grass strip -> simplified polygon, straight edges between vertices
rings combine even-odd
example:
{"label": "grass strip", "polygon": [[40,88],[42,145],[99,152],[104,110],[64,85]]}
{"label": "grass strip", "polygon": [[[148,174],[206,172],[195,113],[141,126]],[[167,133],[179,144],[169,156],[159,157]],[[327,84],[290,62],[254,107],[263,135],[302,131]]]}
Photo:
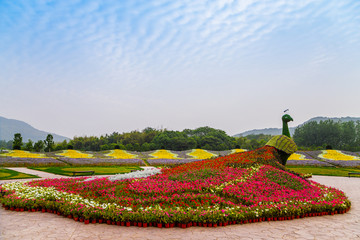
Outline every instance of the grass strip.
{"label": "grass strip", "polygon": [[[327,167],[303,166],[289,166],[291,165],[287,166],[286,167],[295,172],[302,173],[306,174],[311,173],[314,175],[334,176],[338,176],[347,177],[349,172],[360,172],[360,168],[337,167]],[[353,176],[356,177],[360,177],[360,176]]]}
{"label": "grass strip", "polygon": [[32,169],[46,172],[60,175],[69,176],[73,176],[72,172],[79,171],[95,171],[94,175],[113,175],[117,174],[128,173],[134,170],[141,170],[141,168],[137,166],[104,166],[100,167],[96,166],[84,166],[78,167],[33,167],[29,168]]}
{"label": "grass strip", "polygon": [[40,178],[37,176],[23,173],[8,169],[4,168],[0,168],[0,180],[6,180],[19,179],[36,178]]}

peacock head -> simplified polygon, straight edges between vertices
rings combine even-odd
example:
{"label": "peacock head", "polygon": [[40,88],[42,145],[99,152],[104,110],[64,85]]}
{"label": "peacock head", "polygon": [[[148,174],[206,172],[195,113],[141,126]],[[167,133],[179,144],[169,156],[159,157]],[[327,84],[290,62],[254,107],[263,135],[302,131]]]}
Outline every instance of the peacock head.
{"label": "peacock head", "polygon": [[282,121],[286,123],[290,121],[293,121],[292,117],[290,115],[286,114],[282,116]]}

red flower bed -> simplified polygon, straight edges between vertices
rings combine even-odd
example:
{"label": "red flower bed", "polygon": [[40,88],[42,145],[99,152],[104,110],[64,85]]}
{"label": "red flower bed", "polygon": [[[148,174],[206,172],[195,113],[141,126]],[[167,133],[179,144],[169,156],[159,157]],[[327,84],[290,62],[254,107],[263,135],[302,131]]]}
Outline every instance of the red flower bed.
{"label": "red flower bed", "polygon": [[[84,219],[106,220],[109,224],[113,223],[122,226],[127,226],[132,222],[138,226],[147,226],[170,227],[170,224],[177,224],[181,227],[198,226],[225,226],[229,224],[278,220],[287,220],[315,214],[320,215],[337,212],[342,213],[349,209],[350,203],[343,192],[304,179],[288,171],[278,163],[276,150],[271,147],[264,147],[254,151],[233,154],[208,160],[189,163],[170,169],[164,169],[161,174],[141,179],[128,179],[113,182],[105,178],[89,181],[82,181],[87,178],[71,178],[40,180],[30,182],[17,187],[13,187],[5,185],[1,188],[6,192],[1,202],[8,207],[17,207],[24,204],[31,207],[46,208],[60,212],[67,216],[80,217]],[[31,192],[37,188],[47,193],[35,195]]]}

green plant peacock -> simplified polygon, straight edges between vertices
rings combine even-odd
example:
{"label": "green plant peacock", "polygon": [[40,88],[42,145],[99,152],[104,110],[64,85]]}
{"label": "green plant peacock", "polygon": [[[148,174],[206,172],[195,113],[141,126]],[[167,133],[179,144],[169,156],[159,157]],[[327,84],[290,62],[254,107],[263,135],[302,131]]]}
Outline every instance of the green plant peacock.
{"label": "green plant peacock", "polygon": [[297,151],[297,147],[294,141],[292,140],[288,126],[288,122],[293,121],[290,115],[286,114],[282,116],[283,129],[282,130],[282,135],[278,135],[271,138],[263,147],[247,152],[237,153],[250,160],[254,164],[267,164],[288,171],[285,167],[287,160],[291,154]]}
{"label": "green plant peacock", "polygon": [[271,146],[275,148],[280,156],[280,163],[285,166],[288,158],[289,158],[291,154],[296,152],[297,151],[297,147],[294,141],[292,140],[288,126],[288,122],[293,121],[292,117],[290,115],[286,114],[282,116],[283,129],[282,127],[282,135],[278,135],[271,138],[266,144],[266,146]]}

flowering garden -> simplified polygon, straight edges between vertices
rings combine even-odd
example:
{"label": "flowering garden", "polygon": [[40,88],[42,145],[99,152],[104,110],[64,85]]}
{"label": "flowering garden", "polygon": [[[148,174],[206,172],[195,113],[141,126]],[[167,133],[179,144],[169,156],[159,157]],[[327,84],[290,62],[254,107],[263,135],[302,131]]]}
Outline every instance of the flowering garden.
{"label": "flowering garden", "polygon": [[[10,150],[4,153],[0,153],[0,167],[11,167],[30,166],[34,167],[61,166],[90,166],[136,165],[141,166],[147,165],[158,166],[174,166],[195,161],[227,155],[234,153],[238,153],[245,152],[245,149],[235,149],[224,151],[212,151],[201,149],[197,149],[182,151],[172,151],[163,149],[145,152],[132,152],[124,150],[116,149],[114,150],[95,152],[89,152],[74,150],[68,150],[46,153],[36,153],[20,150]],[[324,150],[320,151],[298,151],[290,156],[286,165],[321,166],[355,167],[360,166],[360,153],[351,152],[336,150]]]}
{"label": "flowering garden", "polygon": [[261,221],[279,221],[305,217],[340,213],[344,213],[349,210],[351,204],[343,192],[333,188],[327,187],[306,179],[288,170],[276,161],[279,156],[273,147],[266,146],[253,151],[241,152],[209,159],[190,162],[173,168],[157,170],[145,177],[137,177],[133,174],[125,175],[120,179],[114,178],[105,178],[91,179],[86,177],[37,180],[25,183],[19,182],[4,184],[0,187],[2,197],[1,202],[6,209],[21,211],[35,211],[52,212],[87,223],[99,223],[103,222],[125,226],[133,225],[140,227],[154,226],[161,227],[180,227],[201,226],[208,227],[225,226],[229,224],[242,224]]}

